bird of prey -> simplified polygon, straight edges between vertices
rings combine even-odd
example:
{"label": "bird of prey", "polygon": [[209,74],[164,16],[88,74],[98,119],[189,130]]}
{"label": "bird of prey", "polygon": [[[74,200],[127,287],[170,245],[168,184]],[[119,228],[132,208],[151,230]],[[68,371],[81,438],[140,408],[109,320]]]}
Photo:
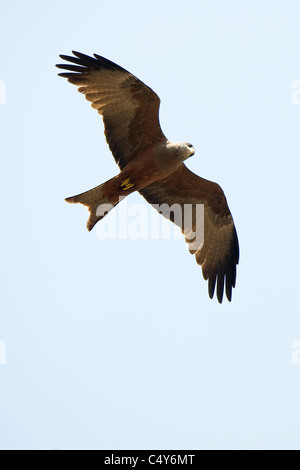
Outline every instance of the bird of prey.
{"label": "bird of prey", "polygon": [[[195,153],[194,147],[189,143],[174,143],[168,140],[163,133],[159,121],[159,112],[160,100],[156,93],[128,71],[107,59],[96,54],[92,57],[73,51],[73,56],[59,55],[66,63],[56,66],[67,71],[59,74],[78,87],[78,91],[82,93],[103,118],[106,140],[120,170],[118,175],[93,189],[65,200],[70,203],[80,203],[88,207],[90,215],[86,226],[90,231],[98,221],[125,196],[137,191],[163,215],[179,226],[186,237],[190,252],[195,255],[197,263],[202,266],[203,278],[208,281],[208,290],[210,298],[214,297],[215,287],[218,301],[222,303],[224,288],[229,302],[232,297],[232,290],[236,281],[236,266],[239,260],[239,246],[235,226],[224,193],[219,185],[198,176],[190,171],[183,162]],[[202,238],[197,237],[197,206],[204,207],[201,228],[205,232]],[[189,208],[189,217],[183,217],[184,208]],[[174,208],[174,210],[163,210],[161,207]],[[181,209],[179,217],[176,213],[176,208]]]}

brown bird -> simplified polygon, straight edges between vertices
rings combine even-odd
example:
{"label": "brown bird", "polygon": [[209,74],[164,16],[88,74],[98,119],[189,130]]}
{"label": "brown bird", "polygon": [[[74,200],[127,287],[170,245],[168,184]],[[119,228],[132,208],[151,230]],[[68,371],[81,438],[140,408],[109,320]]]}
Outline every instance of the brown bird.
{"label": "brown bird", "polygon": [[160,100],[154,91],[133,75],[118,65],[96,54],[92,57],[73,51],[74,56],[59,55],[63,59],[73,64],[57,64],[58,68],[68,70],[60,75],[76,86],[103,118],[106,138],[111,151],[121,171],[118,175],[93,189],[65,200],[70,203],[80,203],[88,207],[90,214],[86,227],[91,230],[98,221],[125,196],[137,191],[163,215],[179,226],[185,235],[191,253],[195,255],[197,263],[202,266],[203,278],[208,281],[209,297],[213,297],[216,285],[217,297],[220,304],[223,298],[224,284],[227,298],[231,302],[232,290],[236,281],[236,266],[239,260],[239,246],[235,226],[224,193],[219,185],[195,175],[182,162],[196,153],[191,143],[173,143],[166,138],[161,129],[159,121],[159,112]]}

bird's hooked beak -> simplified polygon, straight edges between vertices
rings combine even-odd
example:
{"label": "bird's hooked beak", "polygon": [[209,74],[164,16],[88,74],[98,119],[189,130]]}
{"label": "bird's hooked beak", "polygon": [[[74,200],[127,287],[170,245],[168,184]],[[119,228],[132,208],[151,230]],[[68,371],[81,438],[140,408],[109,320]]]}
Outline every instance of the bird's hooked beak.
{"label": "bird's hooked beak", "polygon": [[195,153],[195,150],[193,146],[190,146],[189,148],[190,152],[189,156],[186,158],[188,158],[192,157]]}
{"label": "bird's hooked beak", "polygon": [[186,147],[187,146],[189,150],[189,155],[185,158],[189,158],[195,154],[195,150],[192,144],[190,143],[186,143]]}

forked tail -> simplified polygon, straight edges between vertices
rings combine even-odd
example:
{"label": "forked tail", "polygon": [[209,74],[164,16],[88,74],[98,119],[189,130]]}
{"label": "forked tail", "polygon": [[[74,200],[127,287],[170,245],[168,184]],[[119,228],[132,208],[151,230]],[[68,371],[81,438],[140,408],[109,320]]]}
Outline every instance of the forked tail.
{"label": "forked tail", "polygon": [[87,228],[90,232],[95,224],[100,220],[114,207],[118,204],[119,198],[115,202],[111,202],[107,196],[103,196],[103,186],[107,183],[104,183],[90,190],[75,196],[64,199],[69,203],[80,203],[86,206],[89,210],[90,214],[89,218],[87,222]]}

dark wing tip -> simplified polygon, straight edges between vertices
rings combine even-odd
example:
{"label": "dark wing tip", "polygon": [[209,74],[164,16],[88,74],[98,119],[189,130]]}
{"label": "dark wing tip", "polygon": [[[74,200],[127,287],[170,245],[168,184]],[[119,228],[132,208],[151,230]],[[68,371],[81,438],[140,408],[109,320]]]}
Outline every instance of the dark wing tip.
{"label": "dark wing tip", "polygon": [[58,76],[60,76],[64,78],[70,78],[75,77],[73,76],[77,74],[72,73],[59,73]]}
{"label": "dark wing tip", "polygon": [[[230,264],[219,267],[216,272],[210,273],[208,279],[208,291],[210,299],[213,299],[216,289],[216,295],[217,299],[220,304],[223,302],[224,288],[225,288],[226,297],[230,303],[232,299],[232,289],[234,286],[233,280],[229,274],[229,271],[234,267]],[[235,271],[235,265],[234,268]]]}
{"label": "dark wing tip", "polygon": [[230,303],[232,299],[232,290],[235,286],[236,282],[236,267],[239,262],[239,246],[238,239],[236,231],[234,226],[234,232],[231,244],[230,252],[228,254],[224,262],[220,262],[216,267],[211,267],[207,270],[202,270],[204,279],[208,281],[208,293],[211,300],[214,296],[216,289],[216,296],[219,303],[221,304],[223,300],[224,290],[224,286],[225,288],[226,297]]}
{"label": "dark wing tip", "polygon": [[[63,69],[81,73],[88,69],[94,69],[98,67],[99,65],[98,61],[95,58],[87,56],[83,54],[73,51],[74,56],[63,55],[59,55],[59,57],[69,63],[60,64],[56,64],[56,67]],[[75,65],[70,65],[72,64],[77,64]]]}
{"label": "dark wing tip", "polygon": [[223,266],[219,269],[218,273],[217,286],[217,298],[219,303],[222,303],[224,290],[224,268]]}
{"label": "dark wing tip", "polygon": [[212,299],[214,295],[216,280],[217,276],[217,272],[215,270],[209,273],[208,284],[208,291],[210,299]]}
{"label": "dark wing tip", "polygon": [[60,69],[71,70],[69,71],[78,72],[82,72],[83,68],[82,67],[77,65],[61,64],[56,64],[56,67]]}
{"label": "dark wing tip", "polygon": [[81,61],[82,65],[91,66],[97,66],[98,64],[98,60],[93,57],[87,55],[76,51],[72,51],[73,54]]}
{"label": "dark wing tip", "polygon": [[94,54],[94,58],[85,54],[76,51],[72,51],[74,56],[70,56],[61,54],[59,57],[64,60],[78,65],[74,66],[67,64],[57,64],[56,66],[63,69],[76,71],[77,72],[81,72],[88,69],[106,69],[123,71],[129,73],[123,68],[111,61],[97,54]]}

